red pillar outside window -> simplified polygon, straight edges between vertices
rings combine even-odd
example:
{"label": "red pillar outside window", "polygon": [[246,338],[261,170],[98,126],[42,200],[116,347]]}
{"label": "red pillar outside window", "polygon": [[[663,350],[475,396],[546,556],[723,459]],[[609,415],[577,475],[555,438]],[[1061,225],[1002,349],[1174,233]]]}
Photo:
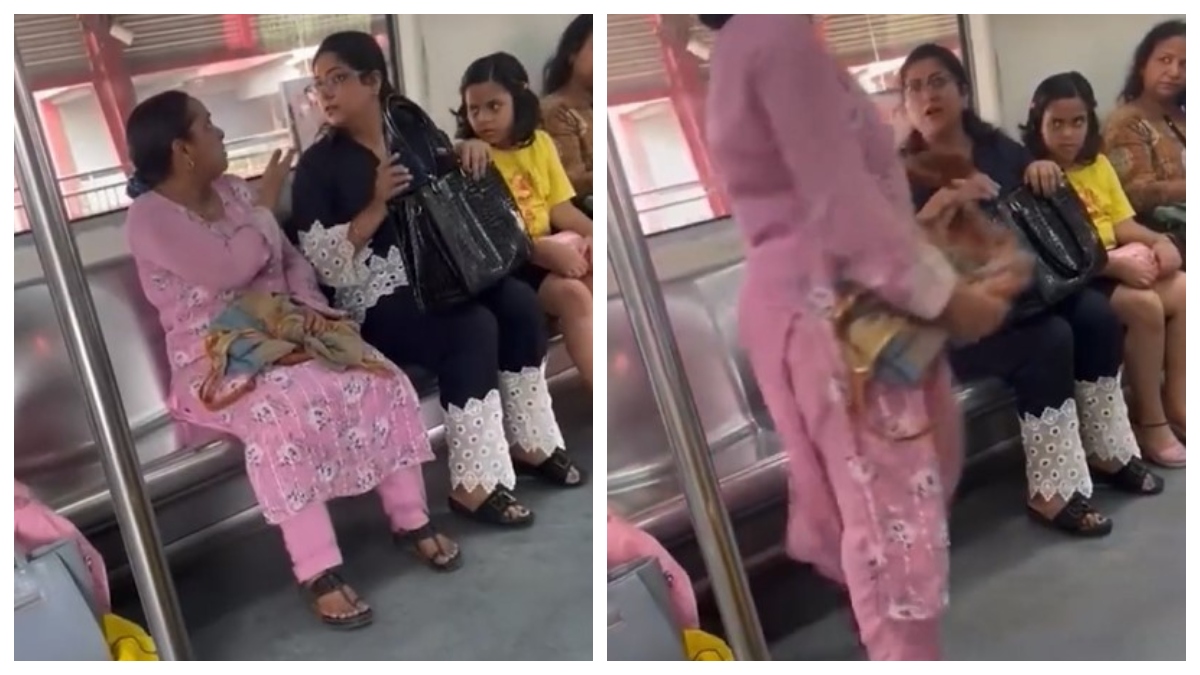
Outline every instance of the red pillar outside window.
{"label": "red pillar outside window", "polygon": [[126,172],[131,171],[124,128],[127,119],[136,103],[136,96],[131,77],[123,61],[123,45],[109,34],[110,20],[106,15],[78,15],[81,26],[84,45],[88,59],[92,83],[113,145],[120,164]]}
{"label": "red pillar outside window", "polygon": [[705,120],[704,107],[706,95],[699,59],[686,49],[690,35],[690,15],[649,15],[659,39],[671,101],[678,117],[701,183],[706,193],[711,208],[716,216],[729,215],[726,199],[715,177],[705,138]]}
{"label": "red pillar outside window", "polygon": [[233,14],[224,14],[222,20],[224,41],[227,49],[234,54],[245,52],[252,53],[257,50],[256,38],[251,15]]}

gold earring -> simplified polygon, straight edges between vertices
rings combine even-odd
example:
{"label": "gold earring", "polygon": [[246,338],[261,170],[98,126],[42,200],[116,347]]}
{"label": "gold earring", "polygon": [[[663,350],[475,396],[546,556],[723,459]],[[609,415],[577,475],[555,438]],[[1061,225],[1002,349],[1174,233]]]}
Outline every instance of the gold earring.
{"label": "gold earring", "polygon": [[186,157],[188,169],[190,170],[194,170],[195,168],[195,164],[194,159],[193,159],[189,156],[187,157]]}

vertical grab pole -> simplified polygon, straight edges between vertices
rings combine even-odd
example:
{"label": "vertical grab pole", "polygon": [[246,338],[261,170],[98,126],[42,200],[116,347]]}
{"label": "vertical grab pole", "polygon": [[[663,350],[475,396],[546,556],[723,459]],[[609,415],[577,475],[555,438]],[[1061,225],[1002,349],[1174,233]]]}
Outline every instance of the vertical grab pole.
{"label": "vertical grab pole", "polygon": [[114,509],[143,608],[159,654],[162,660],[191,660],[191,651],[186,629],[153,512],[153,507],[146,494],[134,440],[129,428],[116,379],[78,251],[68,225],[66,212],[52,171],[46,142],[38,123],[35,102],[17,52],[14,67],[15,89],[15,134],[16,176],[41,264],[70,357],[83,386],[90,425],[98,442],[101,461],[112,497]]}
{"label": "vertical grab pole", "polygon": [[741,660],[767,661],[770,657],[727,511],[724,507],[704,431],[674,337],[664,301],[641,230],[640,221],[618,153],[617,143],[610,127],[608,131],[608,252],[629,316],[636,341],[647,368],[651,385],[679,469],[686,500],[720,613],[734,653]]}

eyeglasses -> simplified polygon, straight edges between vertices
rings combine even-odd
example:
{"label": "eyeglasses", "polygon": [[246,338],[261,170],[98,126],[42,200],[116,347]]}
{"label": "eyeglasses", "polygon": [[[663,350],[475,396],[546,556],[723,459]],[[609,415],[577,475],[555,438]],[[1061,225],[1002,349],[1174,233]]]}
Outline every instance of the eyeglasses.
{"label": "eyeglasses", "polygon": [[935,73],[923,81],[918,79],[909,80],[905,82],[903,88],[906,95],[916,95],[927,89],[931,92],[939,92],[951,83],[951,79],[944,73]]}
{"label": "eyeglasses", "polygon": [[350,79],[362,75],[357,71],[340,70],[330,75],[325,79],[314,78],[311,84],[306,87],[304,91],[307,95],[314,96],[319,93],[332,94],[336,93],[340,86]]}

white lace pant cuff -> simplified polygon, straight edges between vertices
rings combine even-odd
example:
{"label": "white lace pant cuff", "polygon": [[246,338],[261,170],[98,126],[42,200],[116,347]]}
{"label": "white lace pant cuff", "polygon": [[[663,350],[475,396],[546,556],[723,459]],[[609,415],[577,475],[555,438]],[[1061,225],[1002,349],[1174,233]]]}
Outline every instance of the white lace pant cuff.
{"label": "white lace pant cuff", "polygon": [[1078,405],[1080,420],[1080,433],[1086,452],[1102,460],[1117,460],[1123,465],[1141,454],[1129,419],[1129,415],[1119,379],[1115,377],[1104,377],[1095,382],[1076,381],[1075,386],[1075,399]]}
{"label": "white lace pant cuff", "polygon": [[532,453],[548,456],[555,450],[566,446],[553,410],[543,367],[527,367],[518,373],[501,371],[499,375],[500,390],[504,406],[504,427],[510,444]]}
{"label": "white lace pant cuff", "polygon": [[481,487],[491,493],[499,484],[511,489],[515,486],[515,475],[505,433],[500,391],[492,390],[482,399],[470,399],[462,409],[451,404],[445,412],[445,426],[446,438],[449,449],[449,468],[452,488],[471,490]]}
{"label": "white lace pant cuff", "polygon": [[1077,492],[1089,498],[1093,489],[1079,432],[1079,420],[1075,401],[1069,398],[1060,409],[1048,408],[1039,416],[1024,414],[1020,421],[1020,425],[1026,460],[1026,471],[1029,496],[1049,500],[1057,497],[1067,500]]}

